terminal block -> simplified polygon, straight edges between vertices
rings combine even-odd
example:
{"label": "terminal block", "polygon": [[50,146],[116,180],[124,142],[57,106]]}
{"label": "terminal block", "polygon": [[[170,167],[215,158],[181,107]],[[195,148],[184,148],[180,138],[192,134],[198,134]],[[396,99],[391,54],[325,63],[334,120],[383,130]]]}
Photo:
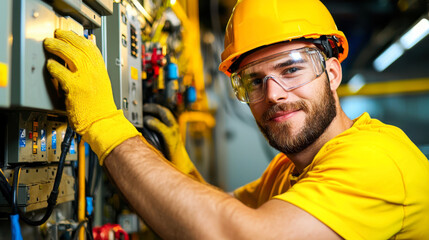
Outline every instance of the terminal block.
{"label": "terminal block", "polygon": [[[22,211],[27,212],[45,208],[47,207],[47,200],[52,190],[55,178],[57,167],[49,166],[43,167],[26,167],[20,170],[19,183],[17,195],[17,205]],[[65,172],[63,172],[62,179],[59,188],[59,194],[57,200],[57,204],[58,204],[74,200],[75,190],[74,191],[75,179],[70,175]],[[11,209],[3,195],[0,195],[0,212],[9,212]],[[6,170],[5,174],[9,182],[13,182],[14,174],[14,170]],[[65,169],[65,171],[71,169]]]}
{"label": "terminal block", "polygon": [[[45,113],[33,112],[17,112],[8,114],[8,125],[7,134],[8,138],[7,142],[8,150],[8,163],[11,164],[40,162],[58,162],[61,154],[61,143],[65,134],[67,126],[67,119],[62,116]],[[77,160],[77,145],[75,139],[74,139],[66,160]]]}

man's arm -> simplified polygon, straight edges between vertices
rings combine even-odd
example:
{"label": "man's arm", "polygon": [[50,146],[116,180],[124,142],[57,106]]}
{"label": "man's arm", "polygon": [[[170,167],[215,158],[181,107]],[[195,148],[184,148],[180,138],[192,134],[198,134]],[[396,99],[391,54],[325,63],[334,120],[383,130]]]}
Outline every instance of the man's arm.
{"label": "man's arm", "polygon": [[195,181],[174,169],[171,165],[161,160],[161,156],[155,152],[138,137],[134,137],[127,140],[116,147],[105,159],[105,166],[117,185],[140,216],[159,234],[166,239],[275,239],[295,239],[306,238],[329,239],[340,239],[338,235],[325,225],[311,215],[299,208],[282,200],[271,200],[256,210],[247,207],[231,196],[214,188]]}

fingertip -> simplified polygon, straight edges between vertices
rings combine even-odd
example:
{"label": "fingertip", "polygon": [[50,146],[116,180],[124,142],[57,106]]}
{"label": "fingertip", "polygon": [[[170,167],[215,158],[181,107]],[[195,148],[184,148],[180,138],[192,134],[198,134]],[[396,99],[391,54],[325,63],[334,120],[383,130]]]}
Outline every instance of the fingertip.
{"label": "fingertip", "polygon": [[70,72],[71,73],[69,69],[68,69],[63,65],[58,62],[54,59],[48,59],[46,65],[47,69],[52,76],[52,77],[56,78],[61,82],[64,77],[69,76]]}
{"label": "fingertip", "polygon": [[[68,30],[56,29],[54,35],[55,33],[55,38],[68,42],[75,42],[79,40],[80,40],[81,36],[74,32],[75,31]],[[85,37],[84,39],[86,40]]]}
{"label": "fingertip", "polygon": [[50,46],[54,40],[53,38],[48,38],[50,37],[46,38],[43,40],[43,44],[45,48]]}
{"label": "fingertip", "polygon": [[65,34],[65,33],[68,31],[64,30],[57,28],[56,30],[55,28],[54,35],[56,38],[60,36]]}
{"label": "fingertip", "polygon": [[56,62],[57,64],[56,60],[55,60],[51,58],[50,58],[48,59],[47,60],[47,64],[46,64],[48,69],[52,67],[54,65],[55,65]]}
{"label": "fingertip", "polygon": [[57,28],[56,30],[55,28],[54,34],[54,38],[59,38],[63,35],[64,31],[64,30]]}

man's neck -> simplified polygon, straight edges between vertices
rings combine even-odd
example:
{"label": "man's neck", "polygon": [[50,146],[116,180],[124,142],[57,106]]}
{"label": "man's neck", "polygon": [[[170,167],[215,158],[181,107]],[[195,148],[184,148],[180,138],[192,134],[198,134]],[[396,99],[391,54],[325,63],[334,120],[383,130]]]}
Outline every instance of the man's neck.
{"label": "man's neck", "polygon": [[331,123],[321,136],[313,143],[301,152],[294,154],[287,154],[288,158],[295,164],[296,170],[300,173],[312,162],[315,156],[326,143],[330,140],[351,127],[353,125],[353,121],[345,115],[341,108],[338,108],[337,116],[333,119]]}

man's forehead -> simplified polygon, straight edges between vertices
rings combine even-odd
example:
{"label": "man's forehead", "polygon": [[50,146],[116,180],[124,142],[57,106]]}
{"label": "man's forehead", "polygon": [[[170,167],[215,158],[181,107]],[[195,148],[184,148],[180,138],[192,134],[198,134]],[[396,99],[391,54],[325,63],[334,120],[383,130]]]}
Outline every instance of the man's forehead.
{"label": "man's forehead", "polygon": [[307,42],[301,42],[295,41],[293,42],[285,42],[276,44],[261,48],[245,57],[240,63],[239,68],[240,68],[248,64],[258,60],[275,54],[281,52],[297,49],[305,47],[315,47],[315,45],[311,43]]}

